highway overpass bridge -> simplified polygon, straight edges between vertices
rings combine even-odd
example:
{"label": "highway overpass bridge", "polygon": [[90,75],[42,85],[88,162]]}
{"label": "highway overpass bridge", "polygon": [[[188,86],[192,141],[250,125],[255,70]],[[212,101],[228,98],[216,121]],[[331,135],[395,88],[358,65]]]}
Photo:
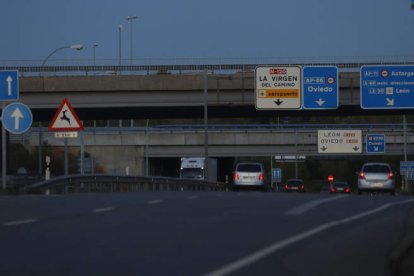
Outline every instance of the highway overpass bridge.
{"label": "highway overpass bridge", "polygon": [[[209,126],[208,134],[208,155],[226,161],[227,171],[231,171],[234,160],[248,158],[252,159],[269,160],[277,156],[287,156],[298,155],[303,156],[307,159],[340,159],[367,160],[371,159],[396,156],[403,160],[404,152],[404,134],[402,124],[362,125],[258,125]],[[173,166],[177,170],[179,166],[179,158],[191,156],[198,157],[205,155],[205,134],[202,126],[162,126],[147,128],[88,128],[77,138],[68,139],[69,149],[77,158],[82,144],[85,150],[95,161],[96,166],[104,173],[119,173],[124,174],[127,168],[132,175],[145,175],[146,160],[153,160],[149,163],[160,168],[152,168],[153,175],[163,175],[158,169],[162,170],[164,166]],[[385,154],[366,154],[364,140],[362,154],[324,154],[318,153],[318,142],[317,135],[319,129],[361,129],[363,138],[367,134],[376,134],[380,133],[385,135],[386,150]],[[29,148],[36,149],[39,144],[39,136],[44,147],[49,147],[49,152],[53,148],[56,156],[52,156],[52,160],[60,159],[64,144],[64,139],[57,138],[45,128],[32,128],[29,132],[19,136],[12,136],[12,141],[23,144]],[[414,144],[414,134],[409,130],[406,141],[408,145]],[[414,154],[414,149],[410,146],[406,149],[408,155]],[[410,130],[412,125],[408,125]]]}
{"label": "highway overpass bridge", "polygon": [[[23,75],[20,79],[20,101],[30,106],[33,111],[35,121],[50,121],[63,98],[68,98],[82,120],[115,119],[134,119],[203,117],[204,97],[203,93],[206,86],[208,91],[207,101],[209,118],[244,117],[263,117],[288,116],[348,115],[391,114],[410,114],[413,110],[364,110],[360,109],[359,70],[360,64],[340,64],[339,84],[340,88],[339,97],[340,106],[337,110],[315,111],[306,110],[296,111],[259,111],[255,109],[254,78],[254,65],[224,66],[169,66],[147,67],[143,66],[99,67],[29,67],[4,67],[0,69],[20,69]],[[77,71],[78,75],[67,75],[74,74],[71,70],[88,70],[92,71],[97,70],[112,69],[118,74],[112,75],[79,75],[82,71]],[[135,69],[146,70],[147,74],[133,74]],[[51,76],[50,72],[60,75],[59,71],[66,72],[64,76]],[[203,69],[214,74],[207,74],[207,82],[205,82]],[[33,77],[33,72],[40,75]],[[116,71],[122,69],[128,72]]]}

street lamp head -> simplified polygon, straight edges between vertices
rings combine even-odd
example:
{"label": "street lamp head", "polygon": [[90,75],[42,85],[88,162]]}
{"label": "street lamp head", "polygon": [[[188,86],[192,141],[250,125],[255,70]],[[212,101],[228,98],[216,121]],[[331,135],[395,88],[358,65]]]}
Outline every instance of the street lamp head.
{"label": "street lamp head", "polygon": [[83,49],[83,45],[81,44],[77,44],[73,45],[70,45],[69,48],[78,50],[82,50]]}
{"label": "street lamp head", "polygon": [[127,20],[130,20],[137,19],[137,16],[129,16],[128,15]]}
{"label": "street lamp head", "polygon": [[96,47],[100,45],[98,43],[94,43],[93,46],[94,47]]}
{"label": "street lamp head", "polygon": [[122,24],[119,24],[118,28],[119,26],[119,29],[122,29],[123,25],[122,27]]}

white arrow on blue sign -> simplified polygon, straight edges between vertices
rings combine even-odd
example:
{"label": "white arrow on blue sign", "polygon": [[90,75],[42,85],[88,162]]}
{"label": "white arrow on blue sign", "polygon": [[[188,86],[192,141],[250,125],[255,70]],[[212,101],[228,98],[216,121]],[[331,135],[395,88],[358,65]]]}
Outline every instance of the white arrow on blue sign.
{"label": "white arrow on blue sign", "polygon": [[366,152],[369,153],[385,153],[385,135],[383,134],[367,134],[366,137]]}
{"label": "white arrow on blue sign", "polygon": [[15,101],[19,99],[19,82],[18,71],[13,70],[15,71],[0,71],[0,101]]}
{"label": "white arrow on blue sign", "polygon": [[335,66],[318,66],[314,67],[303,67],[303,109],[337,109],[339,104],[338,89],[338,68]]}
{"label": "white arrow on blue sign", "polygon": [[32,123],[33,119],[32,113],[30,109],[27,105],[20,103],[14,103],[7,105],[4,109],[2,113],[2,122],[5,129],[14,134],[20,134],[26,132],[30,127]]}
{"label": "white arrow on blue sign", "polygon": [[360,104],[362,109],[410,109],[414,108],[414,66],[395,65],[391,66],[362,66],[360,74],[361,82],[360,87],[361,91],[360,96]]}

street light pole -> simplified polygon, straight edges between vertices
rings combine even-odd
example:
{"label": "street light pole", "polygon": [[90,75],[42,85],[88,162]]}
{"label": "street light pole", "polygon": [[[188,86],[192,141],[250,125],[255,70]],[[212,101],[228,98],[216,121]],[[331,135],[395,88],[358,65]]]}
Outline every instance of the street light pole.
{"label": "street light pole", "polygon": [[134,19],[137,19],[137,16],[129,16],[126,18],[130,23],[130,63],[132,66],[133,54],[133,24],[132,24]]}
{"label": "street light pole", "polygon": [[98,43],[94,43],[93,46],[93,63],[95,67],[96,65],[96,47],[98,47]]}
{"label": "street light pole", "polygon": [[208,78],[207,71],[205,71],[204,76],[204,91],[203,96],[204,94],[204,154],[205,158],[204,173],[204,178],[205,180],[208,175],[208,169],[209,171],[208,162],[209,153],[208,150],[208,101]]}
{"label": "street light pole", "polygon": [[[84,46],[81,44],[72,44],[74,45],[69,45],[61,47],[58,48],[53,51],[46,57],[42,63],[41,67],[43,67],[52,55],[59,51],[59,50],[66,49],[74,49],[79,51],[83,49]],[[39,162],[38,166],[39,174],[40,176],[42,173],[42,134],[40,129],[39,138],[39,145],[38,156]]]}
{"label": "street light pole", "polygon": [[61,47],[56,49],[49,54],[44,60],[41,66],[42,67],[43,67],[51,56],[60,50],[68,48],[77,50],[81,50],[83,49],[83,45],[81,44],[76,44],[74,45],[70,45]]}
{"label": "street light pole", "polygon": [[123,27],[122,24],[119,24],[118,28],[119,32],[119,66],[121,66],[122,52],[122,41],[121,37],[122,27]]}

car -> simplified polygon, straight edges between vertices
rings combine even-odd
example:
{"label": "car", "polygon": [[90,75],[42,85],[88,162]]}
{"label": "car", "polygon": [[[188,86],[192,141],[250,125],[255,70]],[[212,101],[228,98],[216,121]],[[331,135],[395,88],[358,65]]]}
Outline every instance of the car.
{"label": "car", "polygon": [[304,183],[302,179],[288,179],[285,184],[285,192],[295,191],[300,192],[305,192],[305,187]]}
{"label": "car", "polygon": [[361,170],[358,174],[358,194],[362,194],[364,192],[388,192],[392,195],[396,194],[395,193],[395,174],[392,170],[390,165],[386,163],[364,163]]}
{"label": "car", "polygon": [[237,190],[241,188],[253,188],[265,191],[266,189],[266,176],[265,169],[263,164],[258,162],[241,162],[236,164],[233,177],[233,190]]}
{"label": "car", "polygon": [[335,181],[331,183],[330,188],[330,192],[331,194],[338,193],[350,193],[350,186],[347,182],[343,181]]}

